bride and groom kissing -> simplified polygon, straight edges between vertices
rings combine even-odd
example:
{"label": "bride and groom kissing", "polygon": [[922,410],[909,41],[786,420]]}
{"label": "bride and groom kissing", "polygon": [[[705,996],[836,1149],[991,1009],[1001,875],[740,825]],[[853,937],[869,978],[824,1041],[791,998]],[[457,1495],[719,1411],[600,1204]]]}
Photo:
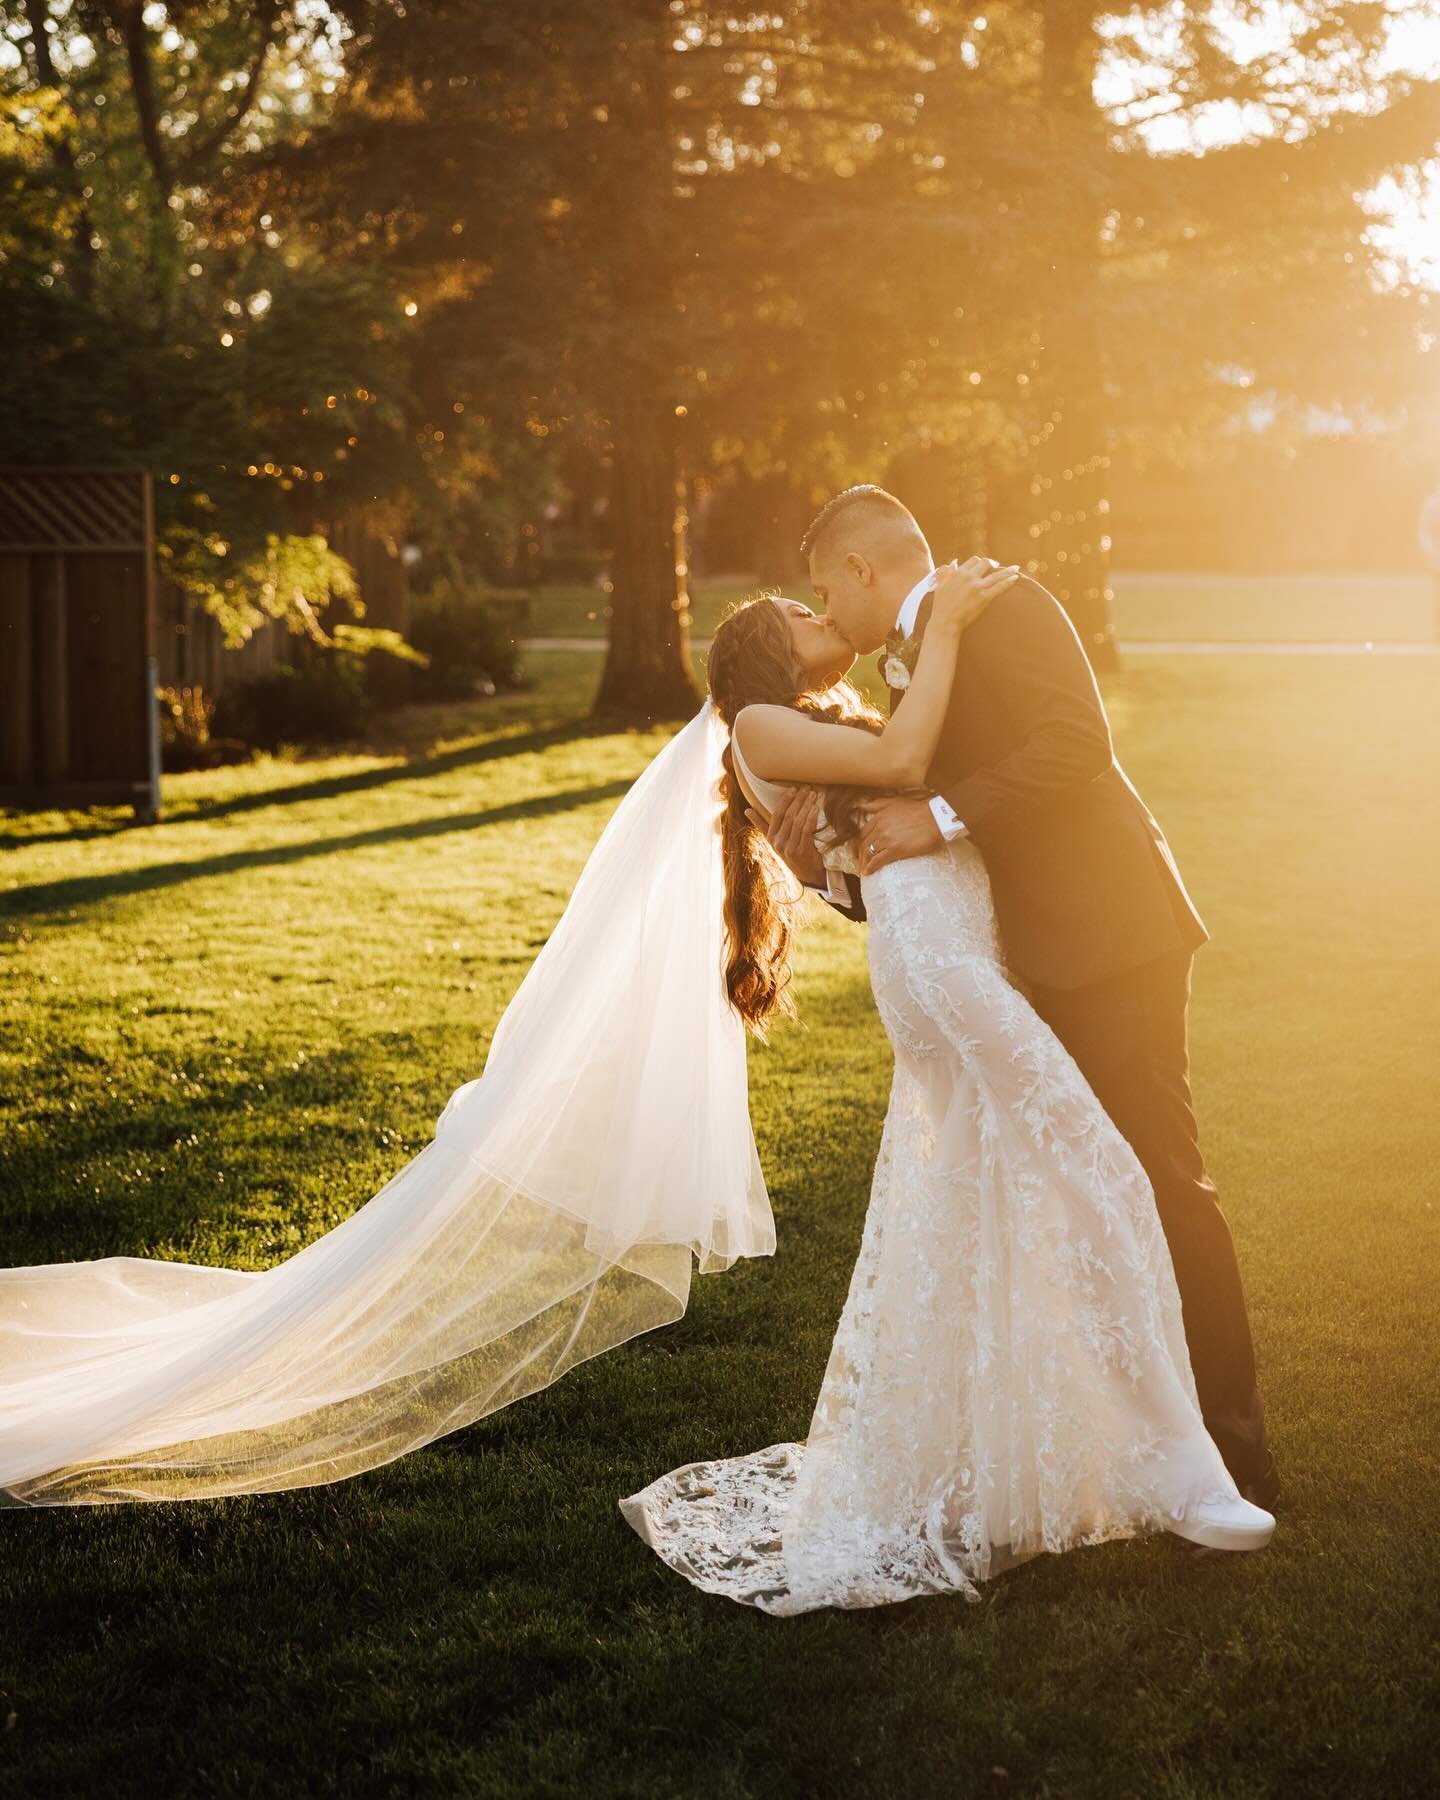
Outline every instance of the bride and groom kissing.
{"label": "bride and groom kissing", "polygon": [[[979,556],[937,572],[915,517],[884,489],[861,485],[829,501],[801,545],[824,617],[781,597],[753,601],[721,622],[709,652],[710,692],[731,728],[726,833],[764,835],[795,875],[850,919],[867,921],[873,994],[894,1053],[895,1073],[859,1256],[806,1442],[678,1469],[621,1503],[627,1518],[664,1559],[702,1587],[779,1612],[960,1590],[1032,1554],[1162,1526],[1208,1549],[1249,1550],[1269,1541],[1277,1492],[1234,1242],[1201,1158],[1188,1078],[1187,1017],[1193,951],[1208,938],[1159,826],[1118,764],[1096,679],[1069,619],[1041,584]],[[764,860],[735,841],[727,854],[730,987],[753,1022],[782,1003],[787,929]],[[857,655],[881,649],[890,723],[838,687]]]}
{"label": "bride and groom kissing", "polygon": [[[1206,937],[1158,826],[1117,764],[1096,682],[1073,627],[1043,586],[981,557],[936,570],[917,522],[895,497],[867,485],[830,501],[803,545],[825,616],[773,594],[745,603],[719,624],[709,652],[709,699],[628,791],[588,859],[561,918],[496,1027],[483,1073],[449,1097],[432,1142],[340,1226],[260,1275],[129,1256],[0,1271],[0,1503],[35,1506],[223,1495],[337,1480],[380,1465],[546,1385],[572,1366],[684,1312],[694,1256],[702,1274],[775,1249],[775,1232],[747,1109],[744,1034],[786,1007],[793,875],[866,927],[871,986],[895,1058],[892,1087],[856,1264],[806,1439],[674,1469],[618,1503],[625,1518],[670,1566],[700,1587],[777,1615],[959,1593],[1039,1553],[1166,1529],[1209,1550],[1254,1550],[1270,1540],[1276,1491],[1235,1249],[1200,1155],[1188,1081],[1186,1023],[1192,953]],[[883,647],[889,721],[843,679],[858,653]]]}

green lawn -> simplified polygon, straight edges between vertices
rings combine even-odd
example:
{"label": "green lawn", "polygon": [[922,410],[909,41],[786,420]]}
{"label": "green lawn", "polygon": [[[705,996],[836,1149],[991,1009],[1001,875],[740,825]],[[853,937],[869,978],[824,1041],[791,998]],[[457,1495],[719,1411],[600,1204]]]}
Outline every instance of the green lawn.
{"label": "green lawn", "polygon": [[[1320,575],[1252,576],[1122,573],[1115,577],[1115,620],[1118,637],[1131,641],[1306,642],[1434,642],[1440,623],[1435,582],[1425,575],[1353,572]],[[535,590],[530,603],[530,633],[546,637],[604,637],[609,598],[597,589],[558,587]],[[692,598],[692,630],[707,636],[728,602],[761,589],[761,582],[733,578],[696,582]],[[811,599],[806,582],[788,570],[780,585],[792,596]]]}
{"label": "green lawn", "polygon": [[[752,1056],[754,1118],[779,1222],[777,1256],[698,1280],[684,1321],[580,1368],[551,1389],[402,1461],[334,1487],[232,1500],[0,1513],[0,1791],[18,1796],[172,1795],[1085,1796],[1417,1795],[1435,1791],[1440,1577],[1437,1059],[1440,1055],[1440,665],[1432,660],[1149,658],[1109,685],[1116,736],[1130,772],[1164,821],[1215,938],[1196,966],[1194,1069],[1209,1155],[1241,1248],[1284,1493],[1276,1542],[1261,1557],[1192,1559],[1168,1537],[1039,1559],[995,1581],[978,1607],[945,1598],[780,1622],[695,1592],[627,1529],[614,1502],[672,1465],[803,1435],[854,1258],[889,1075],[884,1039],[869,1004],[862,931],[824,913],[802,940],[797,984],[805,1022]],[[481,1067],[489,1035],[612,806],[663,734],[589,734],[582,725],[595,658],[550,653],[531,694],[401,718],[388,748],[168,780],[166,823],[143,831],[118,816],[40,815],[0,823],[0,1200],[7,1262],[137,1254],[265,1267],[360,1206],[428,1137],[448,1094]]]}

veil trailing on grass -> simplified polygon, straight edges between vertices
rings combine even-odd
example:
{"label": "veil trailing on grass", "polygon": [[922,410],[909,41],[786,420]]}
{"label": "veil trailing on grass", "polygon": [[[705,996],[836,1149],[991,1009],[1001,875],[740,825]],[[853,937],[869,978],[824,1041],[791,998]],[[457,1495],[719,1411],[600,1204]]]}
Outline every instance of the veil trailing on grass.
{"label": "veil trailing on grass", "polygon": [[743,1026],[725,998],[718,782],[726,728],[708,701],[626,794],[585,865],[562,918],[499,1022],[483,1075],[452,1094],[430,1143],[355,1215],[286,1261],[260,1274],[125,1256],[0,1271],[0,1504],[57,1505],[200,1497],[329,1483],[390,1461],[550,1383],[580,1361],[681,1316],[688,1302],[692,1255],[704,1273],[774,1250],[774,1226],[748,1114]]}

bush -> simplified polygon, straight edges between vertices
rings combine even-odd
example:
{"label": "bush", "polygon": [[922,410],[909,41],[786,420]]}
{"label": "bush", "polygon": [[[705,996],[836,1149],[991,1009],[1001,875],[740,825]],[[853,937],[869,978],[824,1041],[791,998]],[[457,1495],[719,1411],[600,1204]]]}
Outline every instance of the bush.
{"label": "bush", "polygon": [[214,728],[258,748],[273,751],[283,744],[333,743],[360,736],[369,721],[372,710],[361,667],[354,658],[333,654],[307,661],[299,667],[277,667],[228,686],[216,701]]}
{"label": "bush", "polygon": [[367,628],[341,623],[334,628],[334,645],[336,654],[359,669],[365,694],[374,707],[383,710],[399,707],[416,698],[419,687],[417,677],[425,674],[429,659],[395,630]]}
{"label": "bush", "polygon": [[160,722],[162,769],[174,773],[202,769],[248,760],[251,753],[248,745],[236,739],[215,736],[211,730],[217,702],[198,685],[180,687],[161,687],[156,690]]}
{"label": "bush", "polygon": [[555,549],[538,557],[538,567],[526,571],[528,578],[542,585],[570,585],[599,586],[607,575],[611,559],[610,552],[576,547]]}
{"label": "bush", "polygon": [[428,699],[461,699],[502,688],[520,688],[528,685],[521,671],[517,641],[529,619],[527,600],[502,600],[458,589],[449,582],[438,582],[430,593],[412,600],[409,642],[429,659],[429,669],[412,671],[416,697]]}

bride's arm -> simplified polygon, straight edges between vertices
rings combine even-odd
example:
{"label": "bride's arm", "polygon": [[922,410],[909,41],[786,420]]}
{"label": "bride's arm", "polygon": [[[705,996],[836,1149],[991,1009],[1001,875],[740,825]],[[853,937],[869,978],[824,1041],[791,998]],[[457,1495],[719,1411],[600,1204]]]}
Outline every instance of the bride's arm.
{"label": "bride's arm", "polygon": [[734,722],[745,762],[759,777],[781,783],[809,782],[899,789],[922,784],[934,756],[952,687],[958,642],[964,629],[993,597],[1019,578],[1014,566],[992,570],[986,560],[976,557],[957,570],[942,571],[936,585],[933,609],[905,701],[880,734],[816,721],[786,706],[758,704],[742,708]]}

